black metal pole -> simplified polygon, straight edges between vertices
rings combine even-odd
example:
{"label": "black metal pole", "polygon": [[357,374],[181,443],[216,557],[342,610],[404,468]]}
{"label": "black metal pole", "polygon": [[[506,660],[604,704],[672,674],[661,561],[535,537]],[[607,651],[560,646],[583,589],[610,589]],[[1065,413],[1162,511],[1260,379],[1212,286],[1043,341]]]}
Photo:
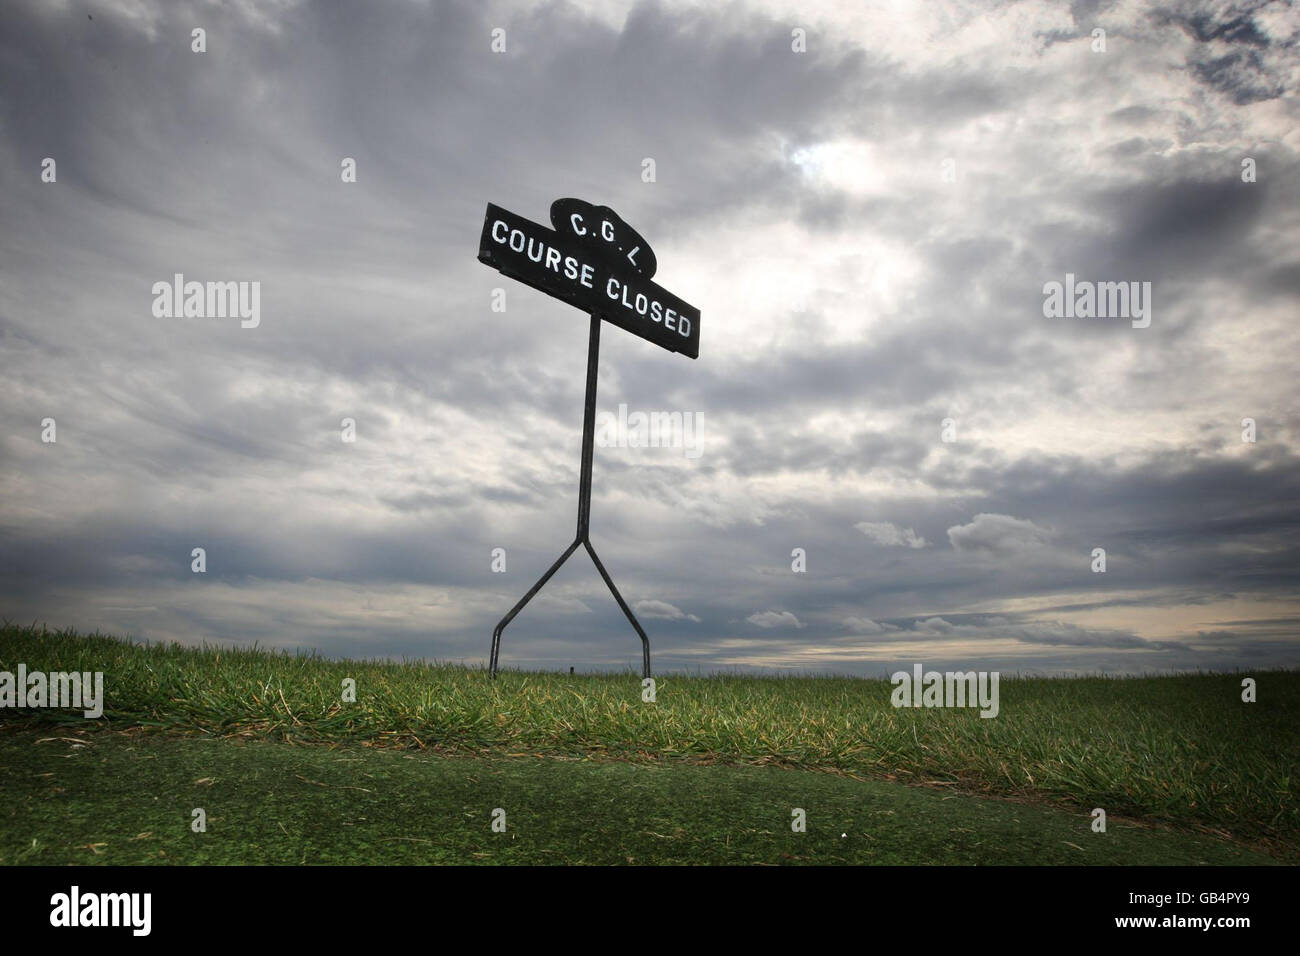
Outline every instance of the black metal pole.
{"label": "black metal pole", "polygon": [[586,540],[589,534],[591,485],[594,451],[594,422],[596,411],[596,398],[598,378],[598,360],[601,319],[593,314],[590,321],[588,362],[585,395],[579,498],[576,541]]}
{"label": "black metal pole", "polygon": [[643,678],[650,678],[650,654],[648,637],[615,585],[596,553],[589,539],[591,493],[597,386],[598,360],[601,319],[595,314],[591,314],[590,325],[578,510],[576,535],[574,540],[548,570],[500,621],[493,631],[489,667],[490,677],[494,679],[498,670],[501,635],[505,628],[573,553],[580,544],[586,548],[602,578],[610,590],[619,606],[639,636],[643,646]]}

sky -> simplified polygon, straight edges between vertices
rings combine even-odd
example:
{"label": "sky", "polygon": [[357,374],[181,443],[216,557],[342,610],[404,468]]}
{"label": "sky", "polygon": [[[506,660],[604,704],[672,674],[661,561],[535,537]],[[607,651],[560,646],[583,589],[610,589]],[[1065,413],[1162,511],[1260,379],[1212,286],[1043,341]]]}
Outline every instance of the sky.
{"label": "sky", "polygon": [[[572,196],[612,208],[654,247],[657,283],[701,310],[699,359],[694,361],[605,323],[599,363],[599,411],[680,413],[695,429],[667,447],[632,447],[636,436],[608,428],[595,452],[591,540],[650,635],[655,671],[882,674],[913,664],[1031,674],[1143,673],[1300,667],[1300,391],[1294,366],[1300,351],[1300,19],[1289,3],[556,3],[20,2],[5,4],[0,63],[0,617],[146,640],[259,646],[343,656],[485,662],[492,628],[575,535],[588,319],[475,260],[487,202],[545,224],[552,200]],[[587,558],[575,555],[503,634],[503,667],[640,671],[640,644]],[[187,281],[260,283],[258,320],[159,314],[154,287],[180,273]],[[1148,315],[1051,315],[1046,289],[1064,283],[1126,283]]]}

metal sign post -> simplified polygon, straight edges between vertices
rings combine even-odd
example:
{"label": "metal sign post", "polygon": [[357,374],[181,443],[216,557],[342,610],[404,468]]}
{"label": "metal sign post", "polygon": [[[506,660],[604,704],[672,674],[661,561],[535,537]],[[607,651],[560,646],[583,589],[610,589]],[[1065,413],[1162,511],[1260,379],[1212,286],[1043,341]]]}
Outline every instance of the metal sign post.
{"label": "metal sign post", "polygon": [[480,242],[479,260],[507,275],[590,312],[590,326],[576,538],[495,627],[492,637],[489,672],[494,679],[498,670],[501,636],[506,627],[581,544],[584,548],[643,644],[643,678],[650,677],[650,653],[648,637],[597,555],[589,536],[600,328],[604,319],[665,348],[694,358],[698,357],[699,311],[649,280],[656,268],[656,258],[646,242],[610,210],[574,199],[559,199],[551,206],[551,220],[556,227],[553,231],[489,203]]}

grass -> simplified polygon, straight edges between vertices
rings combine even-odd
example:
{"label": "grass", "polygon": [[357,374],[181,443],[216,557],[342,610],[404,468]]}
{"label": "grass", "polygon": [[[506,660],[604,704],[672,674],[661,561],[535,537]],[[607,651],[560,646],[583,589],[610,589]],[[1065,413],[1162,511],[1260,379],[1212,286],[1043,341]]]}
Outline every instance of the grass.
{"label": "grass", "polygon": [[[974,710],[892,708],[888,681],[825,677],[660,676],[656,704],[642,704],[638,676],[505,672],[493,683],[482,671],[418,662],[338,661],[249,650],[136,645],[108,637],[8,626],[0,629],[0,670],[104,671],[106,704],[103,725],[113,729],[141,728],[208,737],[275,740],[466,756],[539,756],[672,767],[716,763],[817,771],[1037,802],[1077,814],[1102,806],[1110,816],[1215,832],[1293,860],[1300,854],[1300,809],[1295,798],[1300,672],[1250,672],[1259,684],[1259,703],[1242,703],[1239,675],[1001,680],[1001,715],[982,720]],[[74,711],[0,711],[10,726],[88,726]],[[357,680],[357,702],[340,701],[343,679]]]}
{"label": "grass", "polygon": [[[1106,834],[1091,833],[1087,814],[815,772],[765,767],[494,757],[447,758],[425,752],[359,747],[293,746],[266,740],[233,741],[131,732],[84,731],[54,738],[28,730],[0,732],[0,864],[559,864],[970,864],[1259,864],[1272,860],[1228,841],[1110,820]],[[807,811],[807,832],[791,832],[791,809]],[[194,833],[190,826],[194,807],[206,811],[207,832]],[[495,808],[505,810],[506,832],[493,833],[490,823]]]}

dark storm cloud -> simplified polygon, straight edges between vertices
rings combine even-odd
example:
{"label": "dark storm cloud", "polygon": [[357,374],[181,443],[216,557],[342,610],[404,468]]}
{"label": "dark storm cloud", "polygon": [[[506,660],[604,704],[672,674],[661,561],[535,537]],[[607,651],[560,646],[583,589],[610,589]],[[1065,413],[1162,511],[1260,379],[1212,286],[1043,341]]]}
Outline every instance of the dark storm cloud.
{"label": "dark storm cloud", "polygon": [[1175,12],[1158,12],[1156,16],[1178,25],[1197,41],[1189,61],[1197,77],[1214,88],[1228,94],[1236,105],[1244,105],[1281,96],[1286,92],[1285,79],[1272,68],[1267,54],[1272,42],[1256,21],[1253,14],[1270,11],[1285,15],[1294,15],[1290,4],[1273,0],[1252,3],[1224,5],[1208,8],[1204,5],[1184,4]]}

